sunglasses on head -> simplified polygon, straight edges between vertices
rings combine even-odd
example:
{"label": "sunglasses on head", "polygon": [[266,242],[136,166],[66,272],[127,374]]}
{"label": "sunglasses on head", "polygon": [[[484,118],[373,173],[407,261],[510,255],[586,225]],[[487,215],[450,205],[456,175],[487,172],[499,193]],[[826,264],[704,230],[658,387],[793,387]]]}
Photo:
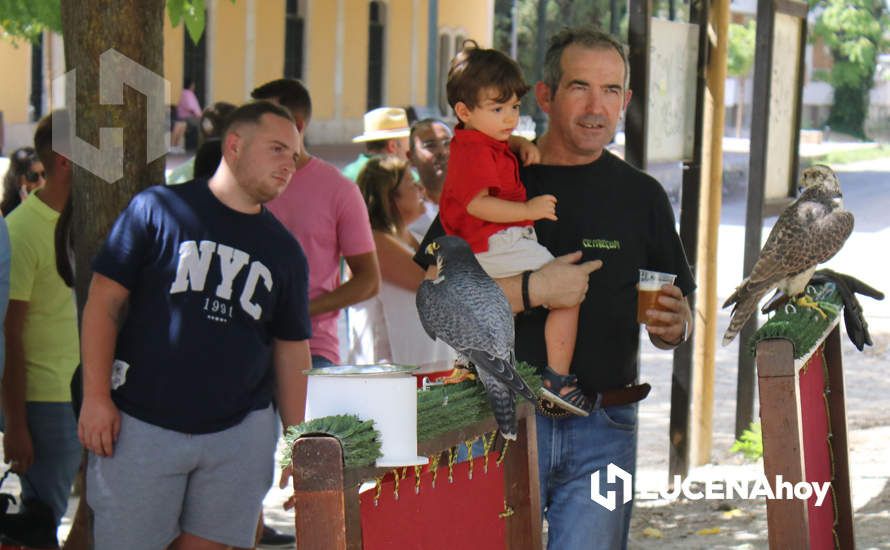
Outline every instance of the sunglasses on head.
{"label": "sunglasses on head", "polygon": [[40,179],[46,179],[46,174],[45,170],[37,172],[33,171],[28,171],[25,175],[26,180],[31,183],[36,183]]}
{"label": "sunglasses on head", "polygon": [[29,147],[24,147],[19,149],[14,153],[13,157],[15,161],[21,163],[29,160],[35,156],[35,150]]}

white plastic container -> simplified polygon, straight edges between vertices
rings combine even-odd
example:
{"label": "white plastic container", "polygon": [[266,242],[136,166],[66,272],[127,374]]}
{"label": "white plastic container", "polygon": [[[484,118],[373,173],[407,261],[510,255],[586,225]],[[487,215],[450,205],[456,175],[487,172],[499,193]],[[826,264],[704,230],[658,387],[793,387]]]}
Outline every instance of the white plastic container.
{"label": "white plastic container", "polygon": [[417,414],[416,379],[410,374],[415,368],[392,365],[343,365],[309,370],[306,411],[306,420],[328,416],[353,413],[363,420],[372,420],[381,436],[381,456],[376,462],[377,467],[395,467],[427,464],[428,458],[417,455]]}

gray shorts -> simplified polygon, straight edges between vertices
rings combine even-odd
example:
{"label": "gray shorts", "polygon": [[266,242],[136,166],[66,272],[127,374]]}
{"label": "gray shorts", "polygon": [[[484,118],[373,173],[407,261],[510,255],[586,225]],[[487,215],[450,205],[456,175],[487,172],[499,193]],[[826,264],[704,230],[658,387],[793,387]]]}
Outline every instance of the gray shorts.
{"label": "gray shorts", "polygon": [[112,457],[99,457],[91,453],[88,464],[87,499],[95,514],[94,531],[96,549],[155,550],[165,548],[183,532],[231,546],[252,548],[263,499],[273,480],[274,456],[277,437],[277,417],[270,407],[252,412],[238,425],[216,433],[192,435],[161,428],[121,413],[121,431]]}

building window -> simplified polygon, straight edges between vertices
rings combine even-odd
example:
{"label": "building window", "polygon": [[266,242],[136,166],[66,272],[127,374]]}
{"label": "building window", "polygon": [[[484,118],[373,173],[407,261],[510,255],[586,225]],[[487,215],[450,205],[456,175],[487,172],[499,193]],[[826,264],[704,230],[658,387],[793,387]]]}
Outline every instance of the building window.
{"label": "building window", "polygon": [[454,42],[454,53],[455,55],[463,49],[464,43],[467,38],[462,33],[458,33],[460,34],[455,35]]}
{"label": "building window", "polygon": [[439,61],[438,82],[439,98],[438,105],[441,113],[447,116],[450,112],[450,107],[447,100],[446,87],[447,79],[451,60],[453,56],[452,41],[450,36],[446,34],[441,34],[439,40]]}
{"label": "building window", "polygon": [[452,111],[447,99],[446,87],[448,75],[453,57],[462,49],[464,42],[467,38],[464,32],[457,30],[440,30],[439,38],[438,85],[438,106],[440,111],[443,116],[452,116]]}
{"label": "building window", "polygon": [[368,56],[367,93],[367,111],[381,106],[383,102],[384,50],[386,18],[384,1],[370,1],[369,6],[369,33]]}
{"label": "building window", "polygon": [[285,26],[285,50],[284,77],[302,79],[303,75],[304,47],[305,0],[287,0]]}
{"label": "building window", "polygon": [[29,100],[31,116],[31,120],[36,121],[40,119],[43,115],[43,51],[44,37],[42,34],[39,39],[32,44],[31,61],[31,92]]}

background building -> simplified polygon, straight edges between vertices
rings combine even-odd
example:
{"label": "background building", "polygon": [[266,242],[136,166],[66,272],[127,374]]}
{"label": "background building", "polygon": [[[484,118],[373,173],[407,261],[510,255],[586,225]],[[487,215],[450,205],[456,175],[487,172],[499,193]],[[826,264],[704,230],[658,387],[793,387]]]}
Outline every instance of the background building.
{"label": "background building", "polygon": [[[834,59],[820,37],[807,42],[805,53],[804,84],[802,95],[801,128],[830,131],[827,122],[834,100],[835,89],[830,82]],[[878,55],[876,74],[869,98],[869,108],[865,125],[866,134],[870,139],[885,141],[890,135],[890,79],[890,55]],[[747,76],[727,79],[725,97],[727,134],[734,128],[737,111],[741,103],[743,116],[742,134],[747,135],[750,128],[751,105],[754,66]],[[731,23],[744,24],[757,18],[757,0],[731,0]],[[811,8],[807,22],[811,33],[818,14]]]}
{"label": "background building", "polygon": [[[236,0],[207,0],[206,29],[198,44],[193,43],[182,25],[174,29],[166,19],[164,34],[164,75],[171,85],[170,104],[177,103],[185,76],[194,79],[202,107],[215,101],[241,102],[249,98],[249,91],[259,84],[283,76],[300,78],[311,91],[314,105],[313,121],[307,138],[314,143],[341,143],[362,132],[362,114],[380,105],[413,106],[422,114],[448,114],[444,94],[444,82],[450,60],[465,38],[472,38],[485,48],[492,45],[494,0]],[[2,151],[7,151],[30,141],[34,122],[49,109],[61,103],[65,90],[53,88],[53,79],[65,73],[62,39],[47,32],[38,45],[0,40],[0,64],[7,82],[0,89],[0,110],[3,114]]]}

